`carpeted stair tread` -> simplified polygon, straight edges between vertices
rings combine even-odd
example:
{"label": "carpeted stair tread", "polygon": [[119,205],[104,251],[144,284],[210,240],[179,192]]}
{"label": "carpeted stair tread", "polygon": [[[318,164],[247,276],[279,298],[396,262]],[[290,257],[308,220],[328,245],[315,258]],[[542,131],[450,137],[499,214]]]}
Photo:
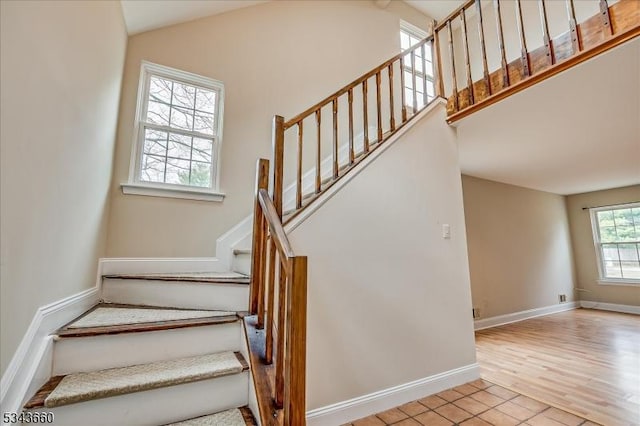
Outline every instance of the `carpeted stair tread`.
{"label": "carpeted stair tread", "polygon": [[166,426],[244,426],[247,424],[240,409],[232,409],[210,415],[203,416],[171,424]]}
{"label": "carpeted stair tread", "polygon": [[98,306],[98,307],[67,326],[66,328],[78,328],[99,327],[113,325],[135,324],[162,321],[171,321],[212,317],[234,316],[236,312],[228,311],[219,311],[197,310],[175,309],[134,308]]}
{"label": "carpeted stair tread", "polygon": [[230,272],[201,272],[179,273],[151,273],[129,274],[114,274],[104,275],[103,278],[110,279],[126,279],[147,280],[189,282],[214,283],[245,284],[249,284],[250,280],[247,275],[228,271]]}
{"label": "carpeted stair tread", "polygon": [[[136,392],[220,377],[239,373],[248,369],[248,365],[240,353],[230,351],[170,360],[90,372],[76,373],[64,376],[50,393],[44,398],[43,405],[48,408]],[[34,408],[34,404],[31,400],[25,407]]]}

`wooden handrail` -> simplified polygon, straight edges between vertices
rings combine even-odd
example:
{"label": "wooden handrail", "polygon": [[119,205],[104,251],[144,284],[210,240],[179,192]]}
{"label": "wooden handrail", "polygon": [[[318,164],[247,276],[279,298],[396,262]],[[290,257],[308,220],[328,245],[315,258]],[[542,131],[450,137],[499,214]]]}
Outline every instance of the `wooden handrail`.
{"label": "wooden handrail", "polygon": [[382,71],[390,65],[419,48],[423,45],[432,41],[434,36],[429,36],[414,45],[410,48],[382,63],[382,64],[366,73],[345,86],[309,108],[285,122],[284,127],[285,130],[293,126],[316,111],[329,104],[334,100],[345,94],[350,90],[358,86],[378,73]]}
{"label": "wooden handrail", "polygon": [[[303,426],[306,422],[306,348],[307,306],[307,257],[296,256],[286,235],[276,203],[268,192],[269,160],[259,159],[257,165],[256,190],[254,212],[254,230],[252,248],[252,270],[250,294],[250,313],[256,315],[254,331],[266,328],[266,332],[258,336],[264,336],[264,342],[249,343],[252,368],[263,380],[256,387],[261,423],[267,425]],[[278,302],[277,316],[275,307],[276,293]],[[279,284],[276,291],[275,282],[277,275]],[[253,339],[259,334],[253,332]],[[275,368],[269,367],[275,362]],[[274,123],[282,123],[281,119]],[[279,414],[273,412],[281,410]]]}

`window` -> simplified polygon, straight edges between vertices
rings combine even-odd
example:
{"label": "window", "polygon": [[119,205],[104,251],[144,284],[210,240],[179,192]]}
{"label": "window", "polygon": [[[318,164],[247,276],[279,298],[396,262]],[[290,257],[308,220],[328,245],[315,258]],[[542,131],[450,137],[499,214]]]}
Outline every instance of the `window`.
{"label": "window", "polygon": [[220,201],[224,195],[218,192],[219,155],[222,131],[222,117],[224,90],[222,83],[208,78],[143,61],[141,72],[136,119],[135,137],[129,183],[123,185],[123,192],[144,195],[154,195],[181,198],[194,198]]}
{"label": "window", "polygon": [[599,265],[600,280],[606,282],[619,282],[633,284],[640,284],[640,203],[597,208],[591,209],[591,215],[594,239]]}
{"label": "window", "polygon": [[[404,80],[405,104],[412,108],[414,103],[413,94],[413,70],[415,68],[416,94],[416,102],[418,109],[425,105],[425,89],[426,91],[426,104],[435,98],[434,75],[432,53],[432,43],[426,43],[424,49],[418,48],[415,52],[415,66],[412,65],[411,54],[404,55]],[[405,51],[427,37],[427,33],[420,29],[406,22],[401,21],[400,36],[401,46],[401,50]]]}

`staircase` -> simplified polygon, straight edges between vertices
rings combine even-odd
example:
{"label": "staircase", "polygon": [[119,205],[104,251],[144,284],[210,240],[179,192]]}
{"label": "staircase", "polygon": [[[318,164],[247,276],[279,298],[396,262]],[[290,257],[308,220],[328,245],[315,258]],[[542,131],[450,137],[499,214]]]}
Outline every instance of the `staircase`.
{"label": "staircase", "polygon": [[52,413],[56,424],[68,426],[137,425],[256,425],[249,406],[249,355],[241,321],[246,312],[249,295],[249,277],[235,273],[209,273],[205,274],[167,274],[111,275],[103,277],[102,301],[55,333],[51,377],[24,405],[26,411],[42,413]]}

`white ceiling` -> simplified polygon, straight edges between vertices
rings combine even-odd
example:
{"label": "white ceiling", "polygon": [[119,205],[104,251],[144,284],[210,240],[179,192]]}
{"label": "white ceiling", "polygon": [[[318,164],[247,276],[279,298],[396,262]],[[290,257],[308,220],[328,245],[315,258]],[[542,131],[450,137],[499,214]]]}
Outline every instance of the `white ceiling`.
{"label": "white ceiling", "polygon": [[457,127],[461,166],[463,173],[482,178],[565,195],[623,186],[640,183],[640,38],[621,46],[476,113],[458,122]]}
{"label": "white ceiling", "polygon": [[269,0],[121,0],[123,13],[128,33],[130,35],[196,19],[254,5],[268,1]]}

